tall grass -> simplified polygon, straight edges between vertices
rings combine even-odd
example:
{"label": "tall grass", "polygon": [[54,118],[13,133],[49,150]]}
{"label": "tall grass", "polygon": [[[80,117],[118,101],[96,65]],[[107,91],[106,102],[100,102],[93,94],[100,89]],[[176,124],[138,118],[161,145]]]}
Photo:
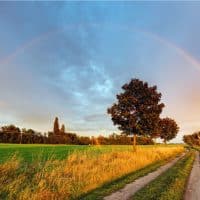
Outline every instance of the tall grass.
{"label": "tall grass", "polygon": [[185,187],[187,180],[192,168],[195,157],[195,153],[191,151],[190,151],[172,167],[165,172],[150,183],[140,190],[134,195],[132,199],[135,200],[147,200],[145,199],[152,200],[178,200],[183,199],[183,196]]}
{"label": "tall grass", "polygon": [[147,165],[157,161],[169,158],[185,150],[182,146],[160,146],[156,147],[146,148],[138,147],[137,152],[129,151],[112,151],[99,154],[93,153],[92,151],[76,152],[72,154],[63,160],[55,160],[51,159],[43,163],[39,161],[29,164],[24,165],[22,161],[16,157],[0,165],[0,199],[16,199],[23,200],[27,199],[36,200],[77,199],[81,195],[100,186],[106,182],[114,180],[119,177],[144,167]]}

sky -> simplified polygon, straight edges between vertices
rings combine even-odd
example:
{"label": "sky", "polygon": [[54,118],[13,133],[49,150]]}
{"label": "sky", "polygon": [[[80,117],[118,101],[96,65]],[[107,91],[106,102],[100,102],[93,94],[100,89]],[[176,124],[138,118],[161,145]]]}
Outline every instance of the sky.
{"label": "sky", "polygon": [[106,135],[119,131],[113,125],[110,117],[107,113],[107,109],[116,101],[116,94],[121,92],[121,86],[132,78],[138,78],[158,87],[158,91],[162,93],[162,102],[166,105],[161,116],[175,119],[180,127],[180,131],[177,137],[171,142],[181,142],[184,134],[189,134],[200,130],[200,20],[200,2],[85,2],[39,2],[0,2],[0,125],[14,124],[20,127],[32,128],[38,131],[46,132],[52,130],[54,118],[59,117],[61,123],[65,123],[67,131],[75,132],[81,135]]}

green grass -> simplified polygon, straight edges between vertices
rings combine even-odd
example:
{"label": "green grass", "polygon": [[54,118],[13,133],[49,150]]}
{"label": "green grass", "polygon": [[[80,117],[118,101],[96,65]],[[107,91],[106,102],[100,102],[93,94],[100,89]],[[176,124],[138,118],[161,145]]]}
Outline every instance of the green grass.
{"label": "green grass", "polygon": [[53,156],[54,157],[57,159],[63,159],[68,156],[68,155],[74,151],[78,150],[84,150],[88,148],[87,146],[65,145],[56,145],[58,146],[52,145],[33,145],[29,144],[27,145],[21,144],[23,145],[17,144],[1,144],[0,147],[0,161],[1,163],[4,162],[9,159],[15,154],[27,162],[32,162],[37,159],[47,160]]}
{"label": "green grass", "polygon": [[[9,159],[15,154],[21,158],[26,162],[32,162],[39,159],[39,160],[43,161],[51,159],[60,159],[60,160],[64,159],[69,155],[75,151],[93,151],[93,155],[100,153],[113,150],[116,151],[124,151],[132,149],[132,146],[125,145],[121,145],[111,146],[112,145],[104,146],[94,146],[74,145],[52,145],[32,144],[0,144],[0,163],[4,162]],[[148,147],[143,147],[146,148]]]}
{"label": "green grass", "polygon": [[141,169],[126,175],[115,180],[116,181],[109,182],[98,188],[80,197],[81,200],[91,200],[95,199],[96,200],[100,200],[104,198],[106,196],[122,188],[127,184],[132,182],[141,177],[146,175],[151,172],[156,170],[156,169],[170,161],[168,160],[163,160],[151,164]]}
{"label": "green grass", "polygon": [[194,152],[189,152],[180,160],[172,167],[153,181],[146,186],[140,190],[134,195],[132,199],[135,200],[181,200],[183,197],[185,185],[187,181],[189,175],[192,168],[193,163],[195,156]]}
{"label": "green grass", "polygon": [[[33,144],[0,144],[0,163],[2,163],[11,158],[15,154],[21,158],[26,162],[32,162],[39,159],[39,160],[44,161],[51,159],[60,159],[60,160],[64,159],[69,155],[75,151],[93,151],[93,155],[100,153],[108,151],[121,151],[132,150],[132,146],[130,145],[104,145],[100,146],[78,145],[55,145]],[[163,145],[145,145],[147,146],[142,146],[142,148],[149,148],[158,146],[158,147]],[[170,146],[175,146],[173,145],[167,145]]]}

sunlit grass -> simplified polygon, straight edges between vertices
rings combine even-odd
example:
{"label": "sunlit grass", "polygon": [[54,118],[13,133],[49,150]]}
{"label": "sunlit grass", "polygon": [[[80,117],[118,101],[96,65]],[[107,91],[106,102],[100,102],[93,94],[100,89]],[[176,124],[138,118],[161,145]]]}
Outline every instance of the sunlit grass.
{"label": "sunlit grass", "polygon": [[97,152],[91,150],[79,152],[79,151],[73,153],[63,160],[51,159],[41,162],[40,158],[34,162],[30,163],[25,163],[17,157],[12,158],[10,161],[5,162],[0,165],[0,199],[32,199],[36,200],[49,199],[64,199],[77,198],[81,195],[102,185],[124,175],[144,167],[147,165],[157,161],[171,157],[185,150],[182,146],[152,146],[148,148],[138,147],[137,151],[133,152],[131,148],[129,150],[123,151],[115,150],[110,148],[109,151],[102,151],[100,146]]}

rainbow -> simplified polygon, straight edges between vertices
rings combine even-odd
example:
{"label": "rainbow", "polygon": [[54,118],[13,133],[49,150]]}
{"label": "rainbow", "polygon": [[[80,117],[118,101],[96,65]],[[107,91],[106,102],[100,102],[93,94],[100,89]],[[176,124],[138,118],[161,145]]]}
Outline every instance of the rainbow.
{"label": "rainbow", "polygon": [[[141,33],[148,37],[149,37],[158,42],[173,49],[189,63],[191,64],[191,66],[200,71],[200,63],[197,59],[184,49],[171,42],[160,36],[156,34],[145,30],[133,28],[125,26],[117,25],[111,25],[118,29],[120,30],[124,30],[128,31],[137,32]],[[60,32],[62,32],[67,29],[74,29],[78,27],[76,26],[82,26],[85,24],[76,24],[78,25],[74,25],[64,26],[61,28],[54,30],[46,32],[38,36],[27,42],[21,46],[17,48],[14,52],[5,57],[0,60],[0,65],[3,65],[8,63],[14,60],[18,55],[22,53],[27,49],[28,49],[54,34]],[[96,28],[101,28],[102,26],[102,24],[87,24]],[[112,26],[110,25],[109,25],[110,28]]]}

